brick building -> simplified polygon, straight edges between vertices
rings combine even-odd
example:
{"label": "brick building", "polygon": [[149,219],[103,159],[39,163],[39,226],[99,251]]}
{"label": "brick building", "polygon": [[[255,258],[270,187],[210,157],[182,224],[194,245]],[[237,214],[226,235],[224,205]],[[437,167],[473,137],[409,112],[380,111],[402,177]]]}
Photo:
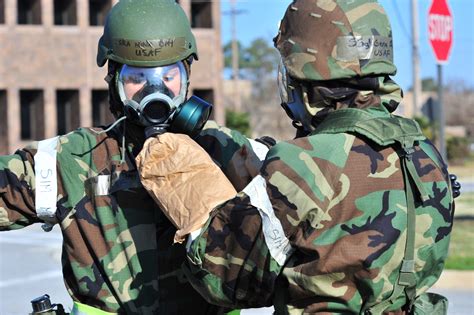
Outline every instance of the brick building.
{"label": "brick building", "polygon": [[[108,109],[108,97],[107,86],[104,79],[106,67],[98,68],[96,62],[97,42],[103,31],[103,26],[107,12],[117,0],[0,0],[0,154],[12,153],[16,149],[23,146],[32,140],[43,139],[66,133],[80,126],[94,126],[109,123],[112,119]],[[214,118],[222,124],[224,115],[221,98],[221,72],[223,65],[220,38],[220,1],[180,0],[180,3],[190,19],[197,41],[200,59],[193,64],[190,92],[214,103]]]}

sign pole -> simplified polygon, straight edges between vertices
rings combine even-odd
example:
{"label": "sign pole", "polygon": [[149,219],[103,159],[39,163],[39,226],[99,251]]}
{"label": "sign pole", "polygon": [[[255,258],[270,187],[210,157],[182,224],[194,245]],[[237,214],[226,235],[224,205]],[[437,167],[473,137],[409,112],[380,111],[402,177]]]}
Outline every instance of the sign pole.
{"label": "sign pole", "polygon": [[454,25],[453,20],[453,16],[448,4],[448,0],[432,0],[432,2],[428,14],[428,22],[429,40],[434,52],[437,63],[438,87],[438,104],[439,144],[439,150],[441,155],[444,160],[447,160],[445,134],[445,118],[443,102],[443,89],[442,64],[446,64],[448,60],[453,42],[453,29]]}
{"label": "sign pole", "polygon": [[442,157],[446,162],[447,160],[446,150],[445,133],[445,119],[443,101],[443,87],[442,68],[442,64],[438,63],[437,65],[438,87],[438,92],[437,90],[438,98],[439,120],[439,137],[440,153]]}

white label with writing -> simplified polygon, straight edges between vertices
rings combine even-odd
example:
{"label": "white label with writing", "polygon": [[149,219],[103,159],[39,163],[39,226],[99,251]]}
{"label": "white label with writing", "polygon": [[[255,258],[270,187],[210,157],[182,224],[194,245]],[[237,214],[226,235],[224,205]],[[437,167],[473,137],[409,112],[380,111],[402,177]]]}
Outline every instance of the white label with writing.
{"label": "white label with writing", "polygon": [[361,60],[368,60],[372,59],[377,60],[387,60],[391,62],[393,61],[393,43],[390,37],[372,35],[368,36],[341,36],[337,38],[336,60],[347,62]]}
{"label": "white label with writing", "polygon": [[257,175],[244,189],[243,192],[249,196],[252,205],[257,208],[262,219],[263,231],[266,243],[272,257],[276,260],[278,264],[282,266],[293,251],[290,243],[283,230],[281,223],[275,214],[273,208],[266,190],[266,181],[261,175]]}
{"label": "white label with writing", "polygon": [[38,142],[38,150],[34,157],[35,165],[35,184],[36,188],[35,201],[35,206],[38,217],[44,220],[50,220],[55,218],[57,198],[57,181],[56,158],[57,153],[58,137],[44,140]]}

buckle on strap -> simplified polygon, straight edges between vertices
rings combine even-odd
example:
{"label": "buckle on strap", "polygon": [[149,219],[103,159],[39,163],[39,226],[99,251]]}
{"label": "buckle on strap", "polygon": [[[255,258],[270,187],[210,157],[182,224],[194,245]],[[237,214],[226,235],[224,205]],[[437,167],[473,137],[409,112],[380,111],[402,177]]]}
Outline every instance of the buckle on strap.
{"label": "buckle on strap", "polygon": [[405,158],[409,161],[413,160],[412,159],[413,154],[415,151],[415,147],[413,146],[409,147],[402,147],[401,151],[400,149],[399,152],[399,156]]}

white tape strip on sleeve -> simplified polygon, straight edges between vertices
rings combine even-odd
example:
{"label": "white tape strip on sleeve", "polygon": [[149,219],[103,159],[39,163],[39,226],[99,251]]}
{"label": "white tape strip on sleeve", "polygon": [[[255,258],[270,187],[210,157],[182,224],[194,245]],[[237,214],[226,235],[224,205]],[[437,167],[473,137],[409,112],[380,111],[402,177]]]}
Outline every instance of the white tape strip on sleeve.
{"label": "white tape strip on sleeve", "polygon": [[265,145],[259,142],[252,139],[248,139],[251,145],[253,150],[261,161],[265,160],[265,158],[269,150],[269,148]]}
{"label": "white tape strip on sleeve", "polygon": [[104,196],[109,195],[110,187],[110,175],[98,175],[95,180],[96,180],[95,193],[96,196]]}
{"label": "white tape strip on sleeve", "polygon": [[249,196],[252,205],[257,208],[262,219],[263,231],[266,243],[272,257],[276,260],[279,265],[283,265],[293,250],[287,237],[284,232],[280,221],[275,215],[273,208],[266,190],[266,181],[261,175],[257,175],[244,189],[243,192]]}
{"label": "white tape strip on sleeve", "polygon": [[59,139],[57,136],[53,138],[44,140],[38,142],[38,150],[34,157],[35,165],[35,184],[36,188],[35,201],[35,206],[38,217],[44,220],[49,221],[55,218],[57,197],[57,176],[56,163],[57,147]]}

